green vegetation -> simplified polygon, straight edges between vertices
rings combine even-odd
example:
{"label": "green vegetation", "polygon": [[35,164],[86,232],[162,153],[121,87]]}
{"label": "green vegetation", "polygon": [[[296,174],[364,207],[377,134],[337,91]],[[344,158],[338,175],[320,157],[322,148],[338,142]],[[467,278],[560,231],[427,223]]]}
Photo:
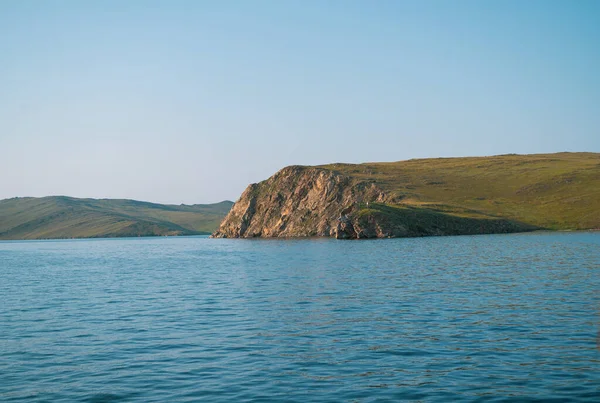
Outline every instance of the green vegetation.
{"label": "green vegetation", "polygon": [[39,198],[16,198],[0,200],[0,239],[46,239],[69,238],[111,237],[208,234],[217,228],[220,222],[230,209],[233,202],[225,201],[220,203],[204,205],[165,205],[129,200],[93,199],[80,199],[62,196],[54,196]]}
{"label": "green vegetation", "polygon": [[505,155],[488,157],[423,159],[384,163],[346,164],[329,164],[321,167],[362,180],[373,182],[386,193],[389,206],[405,210],[384,210],[384,205],[370,206],[369,211],[359,211],[361,215],[375,213],[400,218],[400,213],[411,211],[426,220],[435,214],[473,219],[501,220],[524,224],[524,226],[561,230],[600,229],[600,153],[558,153],[533,155]]}

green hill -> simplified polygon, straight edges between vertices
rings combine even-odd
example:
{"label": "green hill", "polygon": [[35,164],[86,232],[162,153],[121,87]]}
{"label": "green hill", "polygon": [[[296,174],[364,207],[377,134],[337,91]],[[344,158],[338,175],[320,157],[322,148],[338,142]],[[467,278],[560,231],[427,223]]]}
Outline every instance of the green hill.
{"label": "green hill", "polygon": [[340,164],[325,165],[321,167],[361,180],[373,182],[387,193],[389,198],[401,206],[425,209],[465,217],[500,217],[547,229],[564,230],[600,229],[600,153],[556,153],[529,155],[504,155],[489,157],[418,159],[388,163]]}
{"label": "green hill", "polygon": [[0,200],[0,239],[44,239],[67,238],[112,237],[174,235],[188,235],[207,234],[217,228],[219,223],[231,208],[232,202],[224,201],[220,203],[203,205],[165,205],[129,200],[99,199],[82,199],[60,196],[37,198],[16,198]]}
{"label": "green hill", "polygon": [[600,229],[600,153],[559,153],[533,155],[505,155],[486,157],[422,159],[385,163],[344,164],[340,163],[312,167],[292,166],[284,168],[265,181],[250,185],[234,205],[213,237],[273,237],[328,236],[339,238],[362,238],[519,232],[538,229],[567,230]]}

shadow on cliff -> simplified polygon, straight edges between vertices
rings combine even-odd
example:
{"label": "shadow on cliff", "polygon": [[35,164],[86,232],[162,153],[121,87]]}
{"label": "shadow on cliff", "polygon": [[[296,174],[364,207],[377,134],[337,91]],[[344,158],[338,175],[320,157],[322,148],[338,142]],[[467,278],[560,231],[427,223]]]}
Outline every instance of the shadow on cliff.
{"label": "shadow on cliff", "polygon": [[411,206],[393,206],[376,203],[371,203],[368,208],[364,205],[360,205],[352,214],[352,220],[354,234],[347,234],[349,238],[402,237],[409,237],[455,235],[465,235],[524,232],[543,229],[532,225],[508,219],[488,216],[482,217],[469,217],[452,214],[436,210]]}

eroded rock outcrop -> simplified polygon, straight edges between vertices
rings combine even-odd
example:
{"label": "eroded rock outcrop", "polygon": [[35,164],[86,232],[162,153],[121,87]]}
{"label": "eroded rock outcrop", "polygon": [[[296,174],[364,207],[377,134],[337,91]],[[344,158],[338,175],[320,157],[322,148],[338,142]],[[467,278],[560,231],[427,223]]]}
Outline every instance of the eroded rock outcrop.
{"label": "eroded rock outcrop", "polygon": [[345,239],[358,238],[361,233],[368,237],[378,236],[378,230],[355,229],[356,218],[355,213],[359,204],[369,202],[384,202],[386,198],[385,194],[375,183],[355,180],[347,176],[341,175],[329,170],[313,167],[292,166],[282,169],[266,181],[248,186],[212,237],[221,238],[260,237],[287,237],[332,236]]}

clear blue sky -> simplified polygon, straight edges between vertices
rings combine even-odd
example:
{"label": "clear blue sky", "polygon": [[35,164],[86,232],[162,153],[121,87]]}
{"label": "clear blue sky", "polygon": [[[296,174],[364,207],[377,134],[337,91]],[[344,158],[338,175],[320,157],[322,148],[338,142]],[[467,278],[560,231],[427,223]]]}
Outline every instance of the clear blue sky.
{"label": "clear blue sky", "polygon": [[263,180],[285,165],[402,160],[411,158],[575,151],[600,151],[600,0],[381,1],[322,0],[282,1],[182,1],[120,0],[112,1],[0,0],[0,198],[64,194],[78,197],[127,198],[170,203],[205,203],[237,198],[248,183]]}

